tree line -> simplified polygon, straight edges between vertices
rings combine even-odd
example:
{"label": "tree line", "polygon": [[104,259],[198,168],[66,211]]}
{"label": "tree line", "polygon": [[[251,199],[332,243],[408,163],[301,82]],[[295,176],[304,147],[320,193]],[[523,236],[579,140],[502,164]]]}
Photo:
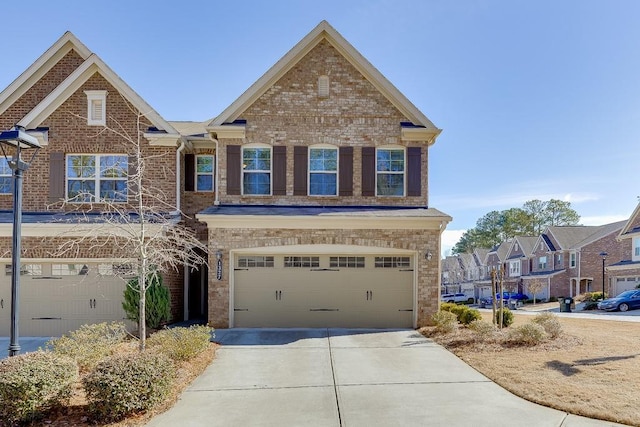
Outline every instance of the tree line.
{"label": "tree line", "polygon": [[470,253],[477,248],[490,248],[510,238],[517,236],[536,236],[540,234],[549,226],[561,226],[578,225],[580,218],[579,214],[572,208],[570,202],[554,199],[543,201],[535,199],[525,202],[521,208],[512,208],[500,211],[491,211],[476,221],[476,226],[464,232],[460,239],[452,249],[452,254]]}

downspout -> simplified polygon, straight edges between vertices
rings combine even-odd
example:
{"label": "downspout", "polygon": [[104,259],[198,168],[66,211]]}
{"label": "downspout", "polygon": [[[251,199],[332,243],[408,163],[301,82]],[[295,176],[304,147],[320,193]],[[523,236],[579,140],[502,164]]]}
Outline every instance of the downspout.
{"label": "downspout", "polygon": [[181,155],[186,146],[184,138],[180,138],[180,145],[176,151],[176,211],[171,213],[176,215],[181,213]]}
{"label": "downspout", "polygon": [[214,192],[215,190],[214,197],[214,205],[217,206],[220,204],[219,197],[219,142],[215,133],[212,137],[216,144],[215,151],[215,179]]}
{"label": "downspout", "polygon": [[580,249],[576,252],[576,256],[577,260],[576,259],[577,267],[577,276],[576,289],[575,294],[576,296],[580,294],[581,274],[581,249]]}

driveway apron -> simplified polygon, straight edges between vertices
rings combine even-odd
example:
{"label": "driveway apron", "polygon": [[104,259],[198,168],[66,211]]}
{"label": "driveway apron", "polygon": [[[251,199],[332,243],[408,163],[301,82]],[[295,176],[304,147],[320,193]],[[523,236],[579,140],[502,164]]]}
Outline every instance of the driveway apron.
{"label": "driveway apron", "polygon": [[517,397],[498,386],[437,344],[412,330],[331,329],[233,329],[216,331],[216,341],[222,344],[213,363],[187,389],[173,408],[150,421],[149,426],[473,426],[595,426],[612,424],[575,416],[535,404]]}

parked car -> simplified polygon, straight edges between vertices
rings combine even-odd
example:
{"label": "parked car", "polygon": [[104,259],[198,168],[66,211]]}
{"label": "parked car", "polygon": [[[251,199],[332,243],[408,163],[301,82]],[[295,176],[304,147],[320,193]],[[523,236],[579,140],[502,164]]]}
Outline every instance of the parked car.
{"label": "parked car", "polygon": [[472,297],[468,297],[463,293],[455,293],[453,294],[445,294],[441,295],[441,300],[442,302],[453,303],[467,303],[465,302],[473,303],[473,299]]}
{"label": "parked car", "polygon": [[606,299],[598,303],[597,307],[602,310],[613,311],[618,310],[622,312],[626,312],[630,309],[640,308],[640,289],[631,290],[625,291],[621,293],[615,297]]}
{"label": "parked car", "polygon": [[[525,294],[513,292],[503,292],[502,295],[505,301],[510,300],[515,300],[522,301],[527,300],[530,298]],[[492,305],[492,301],[491,297],[480,298],[481,305],[486,306]],[[496,293],[496,300],[500,301],[501,297],[500,293]]]}

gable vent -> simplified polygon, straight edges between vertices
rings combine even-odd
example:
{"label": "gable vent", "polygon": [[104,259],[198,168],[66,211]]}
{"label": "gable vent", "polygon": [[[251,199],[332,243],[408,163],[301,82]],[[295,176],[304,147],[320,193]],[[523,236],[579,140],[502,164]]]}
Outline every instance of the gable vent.
{"label": "gable vent", "polygon": [[329,95],[329,77],[325,75],[323,75],[318,78],[318,96],[321,97],[328,97]]}

